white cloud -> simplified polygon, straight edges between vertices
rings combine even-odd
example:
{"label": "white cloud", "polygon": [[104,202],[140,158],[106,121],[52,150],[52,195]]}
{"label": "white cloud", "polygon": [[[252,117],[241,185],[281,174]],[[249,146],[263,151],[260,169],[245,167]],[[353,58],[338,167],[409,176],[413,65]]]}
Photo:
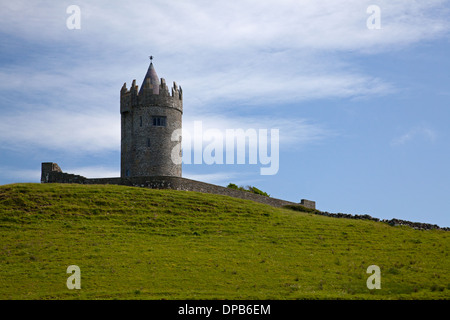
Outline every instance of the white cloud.
{"label": "white cloud", "polygon": [[[446,19],[448,12],[448,2],[444,0],[399,0],[395,1],[380,0],[375,3],[381,8],[382,24],[382,32],[372,32],[366,28],[366,21],[369,16],[366,12],[368,6],[374,4],[371,0],[348,0],[344,2],[329,0],[281,0],[277,2],[252,0],[232,1],[152,1],[116,2],[112,5],[110,1],[85,1],[81,0],[77,2],[81,9],[81,32],[94,36],[93,40],[113,41],[117,46],[132,46],[148,42],[166,52],[182,51],[188,54],[201,48],[212,50],[233,50],[244,47],[301,48],[311,48],[331,50],[366,50],[393,45],[408,44],[440,34],[449,29]],[[68,16],[66,9],[69,4],[41,1],[34,3],[16,0],[2,5],[0,28],[9,33],[15,33],[25,37],[49,40],[69,35],[65,22]],[[119,38],[127,40],[118,42]]]}
{"label": "white cloud", "polygon": [[[395,86],[378,77],[362,73],[333,53],[371,53],[395,49],[446,34],[449,30],[447,0],[420,1],[416,0],[376,1],[381,10],[382,30],[368,30],[366,26],[367,8],[373,1],[350,0],[343,2],[327,0],[284,0],[280,2],[248,0],[228,2],[194,1],[135,1],[131,6],[128,2],[90,1],[77,1],[82,17],[81,30],[68,30],[65,21],[67,4],[50,1],[31,2],[19,0],[3,4],[0,13],[0,30],[11,38],[31,44],[37,42],[52,54],[32,54],[33,61],[23,61],[20,67],[12,65],[0,67],[0,89],[18,91],[27,88],[28,93],[58,98],[62,104],[95,105],[118,94],[122,83],[137,79],[139,84],[145,72],[143,64],[147,54],[155,54],[157,71],[170,82],[176,80],[185,90],[186,105],[201,112],[212,103],[225,100],[272,104],[323,98],[344,98],[385,94],[393,91]],[[4,41],[7,48],[10,42]]]}
{"label": "white cloud", "polygon": [[192,141],[183,140],[184,143],[192,142],[192,145],[200,145],[199,140],[196,144],[195,140],[203,137],[194,135],[195,129],[195,122],[200,120],[203,134],[209,130],[216,130],[222,133],[225,138],[226,129],[254,129],[257,131],[260,129],[280,129],[280,147],[290,148],[320,141],[337,135],[337,133],[330,130],[322,125],[300,118],[278,119],[274,120],[272,117],[262,116],[241,117],[237,116],[229,116],[209,114],[204,114],[197,117],[184,117],[183,122],[183,133],[187,133],[191,137]]}
{"label": "white cloud", "polygon": [[391,140],[391,146],[397,146],[404,145],[413,141],[420,140],[425,140],[425,141],[433,143],[437,138],[437,133],[435,130],[428,127],[420,126],[418,126],[411,129],[407,132]]}
{"label": "white cloud", "polygon": [[[327,71],[310,70],[312,65],[317,66],[321,64],[311,58],[306,58],[300,63],[296,63],[295,68],[289,67],[287,63],[272,65],[264,61],[247,72],[243,72],[244,66],[238,65],[225,72],[210,73],[186,78],[183,83],[184,92],[189,93],[193,91],[195,102],[191,104],[196,108],[202,110],[208,109],[211,103],[215,101],[229,101],[228,105],[232,106],[234,102],[238,101],[247,105],[272,105],[279,108],[280,103],[298,102],[307,100],[331,98],[347,98],[385,94],[395,91],[392,85],[374,77],[367,76],[350,71],[338,70],[334,67],[329,67]],[[227,104],[222,103],[222,107],[228,109]],[[186,93],[187,100],[191,97]],[[293,58],[286,58],[287,62]],[[321,67],[317,67],[319,69],[323,68],[323,62]]]}
{"label": "white cloud", "polygon": [[120,150],[120,115],[117,115],[99,110],[94,110],[75,112],[62,109],[60,110],[53,110],[36,108],[36,110],[24,110],[10,114],[3,115],[0,119],[0,142],[3,147],[14,149],[44,148],[48,150],[57,150],[79,154],[105,151]]}

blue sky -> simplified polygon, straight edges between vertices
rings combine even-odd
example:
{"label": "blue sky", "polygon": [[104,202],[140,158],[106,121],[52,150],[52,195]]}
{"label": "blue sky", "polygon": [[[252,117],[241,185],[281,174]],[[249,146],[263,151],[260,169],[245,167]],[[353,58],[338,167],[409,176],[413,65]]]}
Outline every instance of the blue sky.
{"label": "blue sky", "polygon": [[[303,198],[315,200],[320,210],[358,214],[366,213],[379,218],[396,218],[450,226],[450,94],[449,23],[450,1],[441,0],[421,1],[406,0],[386,1],[347,0],[285,1],[164,1],[121,2],[101,1],[12,1],[0,4],[0,155],[0,184],[20,182],[40,182],[40,162],[57,162],[64,171],[92,177],[120,176],[120,128],[119,93],[124,81],[129,87],[133,79],[141,83],[149,64],[148,56],[153,54],[156,72],[170,84],[175,80],[183,89],[184,101],[183,130],[191,130],[194,121],[201,121],[206,129],[280,129],[279,171],[276,175],[260,176],[260,165],[183,165],[183,176],[221,185],[233,182],[239,185],[254,185],[275,197],[297,202]],[[80,29],[68,30],[66,22],[70,15],[65,11],[72,4],[80,7]],[[369,5],[380,7],[381,29],[370,30],[367,26]]]}

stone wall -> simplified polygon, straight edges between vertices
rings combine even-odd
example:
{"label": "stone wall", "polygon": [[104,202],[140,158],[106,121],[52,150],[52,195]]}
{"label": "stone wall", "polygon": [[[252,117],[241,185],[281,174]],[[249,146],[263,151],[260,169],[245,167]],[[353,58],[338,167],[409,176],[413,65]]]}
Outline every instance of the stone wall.
{"label": "stone wall", "polygon": [[295,205],[286,205],[285,208],[297,211],[304,212],[335,218],[353,219],[360,220],[369,220],[373,221],[386,223],[392,226],[407,226],[419,230],[427,230],[438,229],[446,231],[450,231],[450,228],[446,227],[442,227],[442,228],[435,224],[431,224],[418,222],[413,222],[394,218],[389,220],[385,219],[380,220],[367,214],[355,215],[343,213],[332,213],[325,211],[305,209],[303,207],[305,206]]}
{"label": "stone wall", "polygon": [[192,191],[223,195],[243,199],[255,201],[277,207],[294,203],[292,202],[260,195],[249,192],[237,190],[202,182],[179,177],[167,176],[159,176],[157,177],[140,177],[126,178],[122,179],[121,184],[125,185],[152,188],[157,189],[170,189],[186,191]]}
{"label": "stone wall", "polygon": [[[91,184],[109,184],[142,187],[157,189],[169,189],[187,191],[191,191],[214,194],[229,196],[242,199],[249,200],[277,207],[298,204],[293,202],[260,195],[245,191],[237,190],[207,183],[179,177],[171,176],[151,176],[143,177],[113,178],[97,178],[89,179],[85,177],[77,175],[62,172],[58,165],[54,163],[42,163],[42,175],[46,177],[41,183],[68,183]],[[315,209],[315,202],[313,201],[302,199],[300,205],[310,208]]]}

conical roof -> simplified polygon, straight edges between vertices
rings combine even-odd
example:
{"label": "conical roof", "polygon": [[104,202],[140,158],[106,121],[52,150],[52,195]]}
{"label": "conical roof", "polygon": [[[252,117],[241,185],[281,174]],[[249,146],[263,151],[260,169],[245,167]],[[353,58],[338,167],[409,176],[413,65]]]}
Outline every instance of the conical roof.
{"label": "conical roof", "polygon": [[152,62],[151,62],[149,67],[145,76],[139,92],[139,94],[141,94],[146,83],[149,82],[149,84],[153,85],[153,94],[159,94],[159,79]]}

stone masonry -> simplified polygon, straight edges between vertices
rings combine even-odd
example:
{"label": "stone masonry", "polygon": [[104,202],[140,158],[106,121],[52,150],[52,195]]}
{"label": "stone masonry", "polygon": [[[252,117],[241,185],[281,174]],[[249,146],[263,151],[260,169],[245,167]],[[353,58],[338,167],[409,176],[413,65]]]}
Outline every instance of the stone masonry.
{"label": "stone masonry", "polygon": [[[156,176],[174,176],[181,177],[182,173],[181,158],[181,136],[183,107],[182,98],[182,89],[174,82],[170,95],[164,78],[159,79],[151,62],[140,91],[134,79],[130,89],[128,90],[125,83],[122,88],[120,94],[121,130],[121,177]],[[172,161],[173,153],[180,158],[180,162]]]}

